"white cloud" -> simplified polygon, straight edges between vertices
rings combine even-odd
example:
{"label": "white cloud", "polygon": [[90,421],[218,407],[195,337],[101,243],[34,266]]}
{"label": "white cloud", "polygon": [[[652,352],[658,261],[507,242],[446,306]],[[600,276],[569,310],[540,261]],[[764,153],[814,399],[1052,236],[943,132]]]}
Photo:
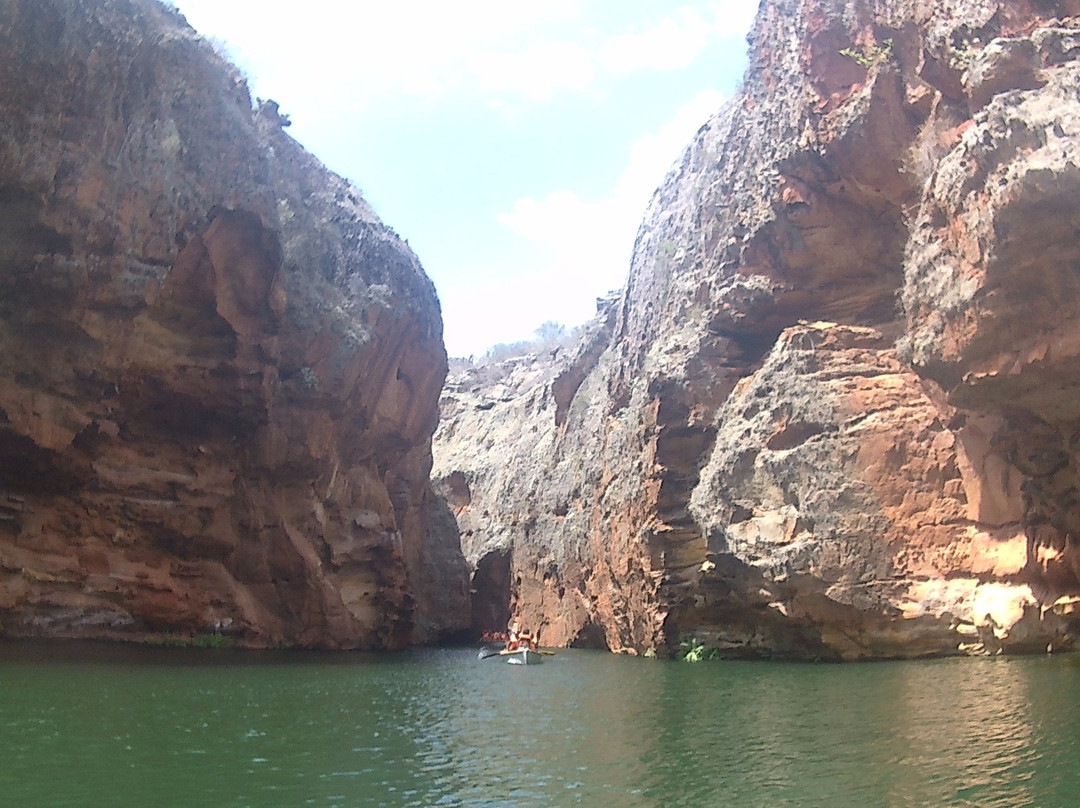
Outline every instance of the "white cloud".
{"label": "white cloud", "polygon": [[[543,269],[522,280],[532,285],[534,276],[546,278],[544,288],[560,290],[553,296],[545,319],[557,319],[569,324],[577,324],[592,314],[590,307],[594,297],[624,284],[634,238],[649,198],[697,130],[723,103],[722,93],[707,91],[699,94],[658,131],[641,138],[632,148],[629,163],[609,195],[595,200],[583,199],[571,190],[558,190],[541,199],[523,197],[516,200],[511,211],[500,214],[496,220],[532,244],[547,260]],[[514,297],[536,303],[535,295],[548,296],[534,288],[531,292],[517,292]]]}
{"label": "white cloud", "polygon": [[[512,112],[529,111],[559,94],[585,93],[601,102],[606,89],[642,87],[642,100],[651,82],[639,81],[645,71],[673,71],[747,30],[758,0],[675,0],[666,3],[617,0],[545,0],[539,3],[474,0],[458,4],[437,0],[396,0],[390,3],[276,0],[174,0],[196,28],[227,42],[229,52],[253,78],[253,94],[276,98],[297,125],[290,131],[323,156],[334,149],[347,157],[332,167],[364,185],[366,164],[349,153],[350,126],[371,125],[371,141],[393,155],[394,115],[364,115],[367,109],[408,111],[403,120],[425,119],[428,98],[445,97],[457,109],[476,111],[476,102]],[[544,319],[576,324],[591,315],[594,296],[624,284],[635,233],[648,199],[696,129],[720,104],[719,93],[703,93],[668,124],[637,140],[617,184],[606,194],[587,195],[566,185],[506,204],[496,223],[490,216],[491,197],[467,216],[479,242],[495,229],[501,254],[443,259],[431,237],[424,260],[440,288],[449,350],[481,351],[492,342],[527,338]],[[441,175],[411,176],[408,163],[400,165],[401,186],[416,187],[422,193],[456,199]],[[519,118],[541,133],[560,111],[554,104],[542,114]],[[422,212],[407,222],[384,212],[405,235],[423,233]],[[528,187],[545,189],[544,180],[520,166],[503,179],[528,178]],[[611,133],[611,148],[620,148],[634,135],[625,130]],[[582,114],[571,126],[605,126],[603,119]],[[477,155],[446,155],[446,163],[475,164]],[[470,181],[449,165],[445,177],[457,183]],[[432,120],[433,149],[437,148],[438,121]],[[568,152],[567,161],[582,159]]]}
{"label": "white cloud", "polygon": [[717,91],[704,91],[677,112],[673,119],[656,132],[641,138],[632,146],[629,163],[611,194],[605,198],[593,201],[581,200],[574,191],[558,190],[539,201],[529,197],[518,198],[512,212],[499,214],[498,221],[525,238],[554,247],[563,257],[590,254],[600,237],[635,230],[649,198],[695,132],[723,104],[724,96]]}
{"label": "white cloud", "polygon": [[257,87],[280,99],[305,99],[305,107],[332,103],[360,109],[376,98],[399,95],[434,96],[459,88],[492,96],[512,95],[543,102],[559,90],[584,91],[604,74],[622,75],[640,70],[673,70],[687,65],[716,38],[747,30],[757,0],[684,3],[660,19],[642,20],[616,33],[604,35],[584,21],[588,13],[609,13],[601,0],[546,0],[542,3],[508,3],[503,0],[472,0],[468,3],[448,3],[443,0],[397,0],[392,3],[342,3],[337,0],[307,0],[299,6],[292,0],[174,0],[196,29],[212,31],[227,42],[236,59],[253,74]]}
{"label": "white cloud", "polygon": [[716,31],[722,36],[744,36],[749,30],[759,8],[759,0],[720,0],[708,4],[709,11],[714,15]]}
{"label": "white cloud", "polygon": [[510,343],[532,339],[538,326],[549,319],[565,323],[585,321],[591,313],[584,309],[592,304],[581,294],[558,285],[558,280],[539,273],[507,276],[505,283],[491,283],[476,287],[455,287],[439,293],[443,308],[446,349],[450,356],[478,356],[498,342]]}
{"label": "white cloud", "polygon": [[676,115],[657,132],[643,136],[632,146],[631,159],[618,184],[617,195],[641,199],[642,208],[698,129],[718,110],[726,98],[718,91],[707,90],[699,93],[689,102],[677,111]]}
{"label": "white cloud", "polygon": [[555,191],[541,200],[525,197],[516,201],[511,212],[498,215],[498,221],[531,243],[544,267],[536,275],[546,279],[546,284],[561,291],[560,295],[585,309],[574,314],[567,311],[568,300],[556,301],[552,314],[543,318],[579,322],[591,314],[587,307],[594,295],[621,286],[625,278],[634,234],[643,209],[627,198],[615,196],[599,200],[583,200],[573,191]]}
{"label": "white cloud", "polygon": [[595,79],[595,60],[588,48],[569,42],[545,41],[533,45],[521,52],[482,52],[467,56],[467,64],[478,87],[485,93],[498,94],[509,91],[530,99],[542,101],[548,100],[556,90],[563,89],[578,91],[586,89]]}
{"label": "white cloud", "polygon": [[667,71],[687,67],[710,43],[712,38],[730,34],[730,9],[725,17],[720,4],[705,7],[705,16],[695,7],[683,6],[673,14],[650,25],[625,31],[603,38],[590,37],[585,30],[577,31],[578,39],[542,39],[523,49],[507,49],[479,52],[467,57],[467,67],[472,76],[467,79],[489,93],[512,92],[530,99],[547,100],[559,89],[584,91],[604,74],[621,75],[641,70]]}
{"label": "white cloud", "polygon": [[656,25],[641,32],[633,31],[617,35],[603,42],[598,51],[598,61],[607,72],[619,74],[632,72],[639,69],[666,70],[678,69],[689,64],[707,45],[712,26],[704,20],[696,9],[684,7],[679,10],[677,17],[666,18]]}
{"label": "white cloud", "polygon": [[[337,95],[337,102],[361,107],[375,97],[403,94],[431,95],[465,83],[474,84],[491,70],[500,71],[507,61],[494,58],[507,43],[515,47],[507,55],[518,55],[522,37],[533,38],[530,32],[572,21],[582,0],[546,0],[542,3],[507,3],[502,0],[472,0],[468,3],[448,3],[443,0],[397,0],[391,3],[342,3],[338,0],[307,0],[299,6],[292,0],[174,0],[196,30],[213,31],[227,43],[242,67],[251,70],[258,85],[272,87],[275,95],[304,97]],[[525,92],[536,96],[537,81],[531,71],[517,70]],[[473,54],[492,53],[493,58],[473,65]],[[340,97],[341,84],[348,86],[348,98]],[[507,83],[494,78],[488,82],[496,87]],[[547,51],[560,47],[559,41],[546,45]]]}
{"label": "white cloud", "polygon": [[726,0],[722,2],[700,4],[700,8],[688,5],[680,6],[669,16],[604,37],[597,37],[586,28],[559,31],[563,39],[541,39],[522,49],[512,47],[483,51],[468,58],[468,70],[473,75],[463,78],[491,93],[511,92],[534,100],[547,100],[559,89],[584,91],[603,75],[621,76],[641,70],[668,71],[686,67],[716,39],[746,33],[757,7],[757,0]]}
{"label": "white cloud", "polygon": [[611,37],[603,42],[597,52],[597,58],[605,71],[617,74],[627,73],[642,69],[662,71],[679,69],[688,65],[716,39],[741,35],[748,31],[757,7],[757,0],[724,0],[695,6],[683,5],[673,14],[642,30],[632,29]]}

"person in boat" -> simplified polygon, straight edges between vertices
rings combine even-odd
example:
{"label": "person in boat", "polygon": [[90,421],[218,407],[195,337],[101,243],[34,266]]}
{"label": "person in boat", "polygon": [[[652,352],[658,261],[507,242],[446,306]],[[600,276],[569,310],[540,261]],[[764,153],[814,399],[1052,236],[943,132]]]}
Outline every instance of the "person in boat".
{"label": "person in boat", "polygon": [[536,650],[538,644],[536,635],[526,628],[522,628],[520,621],[516,619],[511,622],[508,631],[508,639],[506,646],[506,651],[515,651],[525,648]]}

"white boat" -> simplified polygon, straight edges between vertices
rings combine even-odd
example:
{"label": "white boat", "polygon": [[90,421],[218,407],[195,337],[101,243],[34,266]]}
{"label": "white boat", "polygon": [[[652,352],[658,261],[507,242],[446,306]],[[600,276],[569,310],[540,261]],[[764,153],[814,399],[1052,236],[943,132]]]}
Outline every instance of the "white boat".
{"label": "white boat", "polygon": [[492,657],[504,657],[509,664],[528,665],[542,664],[544,656],[554,656],[556,652],[524,646],[513,649],[498,649],[490,647],[480,649],[477,658],[481,660]]}
{"label": "white boat", "polygon": [[530,665],[541,664],[543,661],[543,656],[541,652],[535,649],[525,647],[512,650],[504,650],[498,653],[502,656],[506,656],[508,664],[525,665]]}

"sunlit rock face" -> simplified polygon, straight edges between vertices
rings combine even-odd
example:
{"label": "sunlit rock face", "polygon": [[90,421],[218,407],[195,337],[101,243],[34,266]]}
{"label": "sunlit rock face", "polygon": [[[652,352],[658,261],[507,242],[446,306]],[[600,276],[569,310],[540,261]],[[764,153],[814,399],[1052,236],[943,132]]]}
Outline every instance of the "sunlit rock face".
{"label": "sunlit rock face", "polygon": [[1080,487],[1076,264],[1080,3],[956,3],[765,0],[751,34],[750,64],[743,88],[697,135],[652,200],[639,233],[626,288],[579,349],[535,361],[532,373],[492,394],[481,379],[449,388],[435,450],[438,490],[452,477],[471,497],[455,506],[467,556],[474,568],[493,551],[510,562],[505,585],[511,606],[555,641],[666,655],[689,635],[732,655],[855,659],[1068,648],[1079,627],[1073,604],[1080,591]]}
{"label": "sunlit rock face", "polygon": [[244,79],[193,32],[176,12],[149,0],[74,3],[46,0],[1,0],[0,7],[0,632],[7,636],[85,637],[139,640],[221,633],[242,644],[380,648],[434,640],[468,626],[467,570],[453,531],[446,530],[446,508],[429,490],[430,442],[446,367],[437,299],[416,258],[346,182],[328,172],[281,130],[285,120],[271,101],[253,110]]}

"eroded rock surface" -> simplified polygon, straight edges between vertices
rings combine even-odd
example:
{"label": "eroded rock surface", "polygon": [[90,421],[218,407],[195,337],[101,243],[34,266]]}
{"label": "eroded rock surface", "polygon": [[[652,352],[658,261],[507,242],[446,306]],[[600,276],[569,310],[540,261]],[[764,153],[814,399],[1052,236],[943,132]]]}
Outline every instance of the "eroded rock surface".
{"label": "eroded rock surface", "polygon": [[750,65],[742,91],[702,128],[654,197],[638,236],[626,289],[577,350],[497,377],[503,393],[493,397],[475,369],[449,386],[435,448],[438,488],[470,492],[454,506],[473,569],[502,558],[504,596],[549,642],[595,644],[622,651],[669,653],[688,635],[733,655],[862,658],[1068,647],[1078,632],[1080,494],[1075,310],[1080,37],[1080,3],[765,0],[751,35]]}
{"label": "eroded rock surface", "polygon": [[72,3],[49,0],[1,0],[0,5],[0,526],[0,630],[4,635],[137,639],[221,632],[245,644],[376,648],[432,639],[468,626],[467,572],[453,531],[429,529],[445,522],[445,508],[429,489],[430,445],[446,363],[435,291],[412,253],[374,214],[354,188],[322,167],[280,129],[284,121],[271,101],[253,111],[245,81],[171,10],[149,0]]}

